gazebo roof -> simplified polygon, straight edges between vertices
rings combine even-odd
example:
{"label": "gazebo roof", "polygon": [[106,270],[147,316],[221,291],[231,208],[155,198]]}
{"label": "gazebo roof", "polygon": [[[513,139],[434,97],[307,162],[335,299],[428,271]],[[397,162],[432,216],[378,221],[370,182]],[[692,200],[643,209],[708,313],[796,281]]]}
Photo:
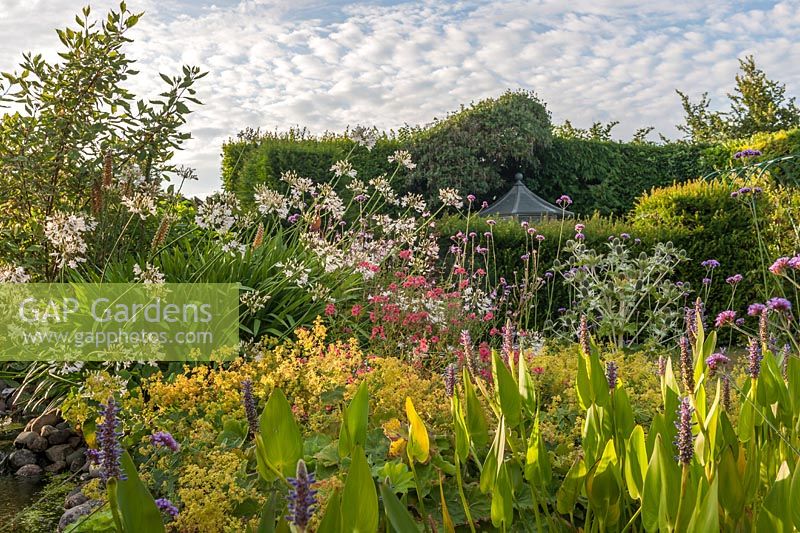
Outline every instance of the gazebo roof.
{"label": "gazebo roof", "polygon": [[492,214],[521,218],[532,217],[540,217],[573,216],[572,212],[562,210],[561,208],[546,201],[527,188],[522,181],[523,177],[520,172],[515,175],[516,182],[508,192],[494,203],[481,211],[480,215],[486,216]]}

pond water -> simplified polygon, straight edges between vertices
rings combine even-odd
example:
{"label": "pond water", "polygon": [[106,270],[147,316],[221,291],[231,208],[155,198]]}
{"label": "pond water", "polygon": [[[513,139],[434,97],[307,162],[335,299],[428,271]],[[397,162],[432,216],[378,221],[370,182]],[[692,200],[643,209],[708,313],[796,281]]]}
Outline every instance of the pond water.
{"label": "pond water", "polygon": [[[7,518],[13,517],[17,513],[32,503],[45,483],[44,479],[18,478],[11,473],[5,471],[0,468],[0,516],[4,520],[0,520],[0,525]],[[13,445],[11,440],[2,440],[6,437],[0,434],[0,466],[2,466],[3,460],[7,455],[13,451]],[[4,529],[0,526],[0,530]]]}

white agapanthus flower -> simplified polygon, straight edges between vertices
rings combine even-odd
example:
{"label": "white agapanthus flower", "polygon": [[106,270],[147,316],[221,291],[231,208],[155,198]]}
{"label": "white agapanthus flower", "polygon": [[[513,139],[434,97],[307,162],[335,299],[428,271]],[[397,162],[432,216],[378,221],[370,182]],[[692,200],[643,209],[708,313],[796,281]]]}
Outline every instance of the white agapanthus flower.
{"label": "white agapanthus flower", "polygon": [[96,228],[96,222],[90,217],[59,212],[47,217],[44,232],[47,239],[53,250],[49,255],[55,258],[56,265],[60,270],[66,266],[77,269],[78,263],[87,261],[84,255],[87,250],[87,245],[84,239],[84,234]]}
{"label": "white agapanthus flower", "polygon": [[254,200],[259,212],[266,215],[272,213],[277,214],[280,218],[284,218],[288,216],[289,210],[287,199],[279,192],[268,188],[265,185],[261,184],[256,187],[254,194]]}
{"label": "white agapanthus flower", "polygon": [[454,208],[460,209],[463,205],[463,201],[458,190],[453,188],[444,188],[439,190],[439,198],[445,206],[456,207]]}
{"label": "white agapanthus flower", "polygon": [[347,176],[355,178],[357,174],[356,170],[348,160],[340,160],[333,164],[330,169],[336,177]]}
{"label": "white agapanthus flower", "polygon": [[376,131],[362,126],[356,126],[349,134],[350,139],[360,145],[366,147],[369,151],[375,146],[378,137]]}
{"label": "white agapanthus flower", "polygon": [[0,283],[26,283],[30,281],[30,277],[25,271],[23,267],[16,267],[9,265],[0,265]]}
{"label": "white agapanthus flower", "polygon": [[137,282],[149,285],[150,284],[163,284],[165,281],[165,276],[158,268],[148,262],[143,269],[137,262],[133,266],[133,270],[134,280]]}
{"label": "white agapanthus flower", "polygon": [[391,163],[396,163],[412,171],[416,166],[416,164],[412,162],[411,154],[406,150],[396,150],[394,154],[388,157],[388,161]]}
{"label": "white agapanthus flower", "polygon": [[136,192],[129,196],[123,196],[121,202],[131,214],[139,216],[141,220],[145,220],[148,216],[156,215],[156,204],[155,197],[149,194],[142,192]]}
{"label": "white agapanthus flower", "polygon": [[227,234],[236,222],[236,218],[235,213],[238,209],[238,201],[232,193],[220,193],[210,197],[198,207],[195,222],[200,228],[213,230],[221,235]]}

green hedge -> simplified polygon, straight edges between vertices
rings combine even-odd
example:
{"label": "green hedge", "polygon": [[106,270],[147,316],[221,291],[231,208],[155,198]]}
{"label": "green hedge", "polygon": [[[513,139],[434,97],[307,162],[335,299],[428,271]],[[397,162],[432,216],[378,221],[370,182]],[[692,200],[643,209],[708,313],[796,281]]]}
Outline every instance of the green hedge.
{"label": "green hedge", "polygon": [[[736,153],[747,148],[761,150],[762,156],[747,161],[747,163],[755,163],[764,162],[788,156],[800,156],[800,128],[795,129],[770,133],[760,133],[744,139],[733,140],[709,147],[704,152],[704,158],[707,165],[717,170],[724,170],[732,167],[741,166],[744,162],[733,159]],[[770,171],[777,181],[796,186],[800,184],[800,157],[797,157],[778,162],[770,166]]]}

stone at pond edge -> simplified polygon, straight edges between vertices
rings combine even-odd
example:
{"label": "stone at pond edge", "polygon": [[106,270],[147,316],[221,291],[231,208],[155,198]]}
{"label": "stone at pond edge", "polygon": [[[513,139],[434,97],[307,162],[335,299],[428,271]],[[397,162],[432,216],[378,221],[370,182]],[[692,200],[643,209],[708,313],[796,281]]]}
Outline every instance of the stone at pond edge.
{"label": "stone at pond edge", "polygon": [[[71,440],[71,437],[73,437],[73,433],[69,430],[63,429],[65,430],[56,430],[50,434],[47,438],[48,442],[52,445],[57,445],[65,443]],[[70,443],[71,447],[73,445]]]}
{"label": "stone at pond edge", "polygon": [[78,435],[74,435],[69,438],[67,442],[74,448],[78,448],[83,442],[83,438],[82,437]]}
{"label": "stone at pond edge", "polygon": [[16,471],[15,475],[23,477],[37,477],[42,475],[43,471],[41,467],[36,464],[28,464],[21,467]]}
{"label": "stone at pond edge", "polygon": [[42,428],[47,425],[54,426],[61,420],[60,413],[60,409],[54,408],[44,413],[38,417],[30,421],[25,428],[26,431],[32,431],[36,433],[40,433]]}
{"label": "stone at pond edge", "polygon": [[18,469],[24,466],[38,463],[36,456],[32,451],[25,449],[18,449],[10,454],[8,457],[8,462],[14,469]]}
{"label": "stone at pond edge", "polygon": [[58,531],[61,532],[68,526],[78,520],[80,517],[91,513],[93,509],[101,504],[101,502],[97,500],[89,500],[85,502],[69,509],[64,513],[59,521],[58,527]]}
{"label": "stone at pond edge", "polygon": [[45,451],[45,455],[49,461],[54,463],[59,462],[65,461],[66,455],[72,451],[72,447],[68,444],[58,444],[60,445],[53,446],[49,448]]}
{"label": "stone at pond edge", "polygon": [[28,448],[32,451],[37,452],[44,452],[49,446],[48,440],[45,437],[38,436],[29,444]]}
{"label": "stone at pond edge", "polygon": [[76,492],[69,495],[65,498],[64,509],[70,509],[86,502],[90,499],[81,492]]}
{"label": "stone at pond edge", "polygon": [[39,436],[35,432],[29,431],[24,431],[17,436],[14,441],[14,446],[18,448],[25,448],[29,447],[33,440]]}
{"label": "stone at pond edge", "polygon": [[59,473],[63,471],[67,468],[67,463],[64,461],[60,461],[51,464],[45,467],[44,470],[49,473],[55,473],[53,474]]}

